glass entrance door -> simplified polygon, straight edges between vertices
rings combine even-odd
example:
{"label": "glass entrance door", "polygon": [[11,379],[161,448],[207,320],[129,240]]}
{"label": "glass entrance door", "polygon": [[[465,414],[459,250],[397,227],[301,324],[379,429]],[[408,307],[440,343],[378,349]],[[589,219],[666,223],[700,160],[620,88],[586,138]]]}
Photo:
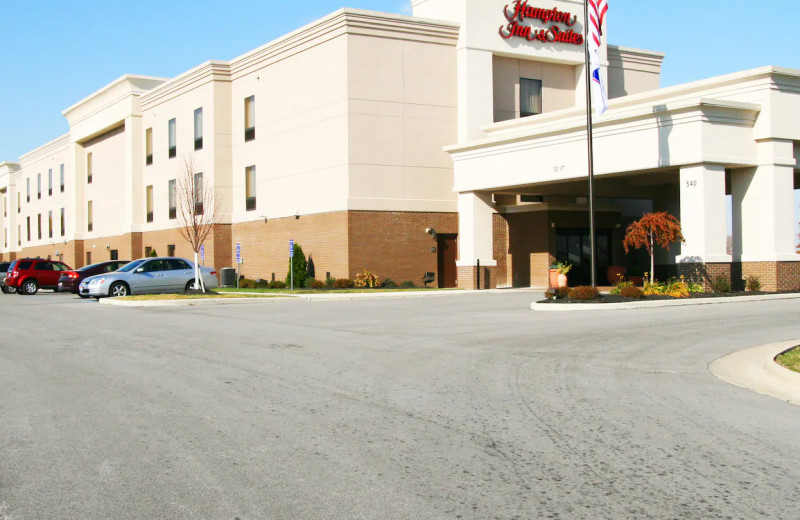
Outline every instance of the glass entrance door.
{"label": "glass entrance door", "polygon": [[[558,261],[566,261],[574,266],[568,276],[569,286],[586,285],[591,285],[590,237],[588,228],[558,228],[556,232],[556,257]],[[609,246],[611,230],[607,229],[596,229],[596,280],[598,284],[605,283],[607,269],[611,263]]]}

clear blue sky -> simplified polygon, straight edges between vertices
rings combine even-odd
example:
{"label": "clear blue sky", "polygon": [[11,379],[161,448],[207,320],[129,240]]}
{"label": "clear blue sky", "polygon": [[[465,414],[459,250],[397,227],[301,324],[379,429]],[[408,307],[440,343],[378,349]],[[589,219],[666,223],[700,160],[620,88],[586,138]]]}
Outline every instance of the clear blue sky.
{"label": "clear blue sky", "polygon": [[[125,73],[172,77],[210,59],[230,59],[344,6],[399,13],[410,11],[408,0],[309,0],[302,2],[279,0],[249,1],[180,0],[124,2],[117,0],[91,1],[47,0],[25,1],[3,0],[0,4],[3,37],[0,46],[0,160],[18,161],[19,156],[69,131],[61,111]],[[665,3],[635,0],[610,0],[608,41],[618,45],[665,51],[662,87],[769,64],[800,68],[800,32],[796,28],[800,7],[796,0],[767,0],[760,2],[737,0],[673,0]]]}

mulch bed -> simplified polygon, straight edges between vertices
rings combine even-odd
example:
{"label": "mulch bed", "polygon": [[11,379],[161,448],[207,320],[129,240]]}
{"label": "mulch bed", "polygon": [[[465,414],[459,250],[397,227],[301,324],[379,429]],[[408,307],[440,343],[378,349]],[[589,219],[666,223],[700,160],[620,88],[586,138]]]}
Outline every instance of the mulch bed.
{"label": "mulch bed", "polygon": [[640,299],[618,296],[620,295],[608,295],[604,294],[592,300],[572,300],[568,298],[554,299],[547,299],[536,302],[539,303],[564,304],[600,304],[666,300],[704,299],[709,298],[749,296],[783,294],[800,294],[800,291],[785,291],[775,292],[753,291],[737,291],[739,292],[716,293],[690,293],[689,298],[675,298],[663,295],[656,295],[646,296]]}

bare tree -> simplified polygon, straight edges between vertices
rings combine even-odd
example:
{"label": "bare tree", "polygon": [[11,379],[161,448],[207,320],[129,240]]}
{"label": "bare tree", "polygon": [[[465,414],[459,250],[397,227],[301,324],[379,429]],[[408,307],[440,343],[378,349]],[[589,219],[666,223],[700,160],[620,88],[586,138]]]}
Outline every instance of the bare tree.
{"label": "bare tree", "polygon": [[199,288],[205,293],[205,288],[199,267],[198,256],[201,247],[213,229],[219,214],[219,202],[213,186],[204,182],[202,172],[198,172],[194,156],[185,156],[176,184],[175,202],[180,234],[190,245],[194,253],[194,259],[195,289]]}

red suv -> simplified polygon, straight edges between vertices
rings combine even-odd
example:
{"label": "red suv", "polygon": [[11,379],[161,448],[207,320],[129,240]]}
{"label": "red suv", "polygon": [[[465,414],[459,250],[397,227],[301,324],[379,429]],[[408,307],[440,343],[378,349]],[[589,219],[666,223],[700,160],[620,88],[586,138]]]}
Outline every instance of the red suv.
{"label": "red suv", "polygon": [[58,281],[63,271],[68,271],[72,268],[61,262],[48,260],[29,258],[17,259],[8,272],[5,280],[5,284],[9,289],[14,288],[18,294],[31,295],[36,293],[40,288],[47,289],[58,290]]}

